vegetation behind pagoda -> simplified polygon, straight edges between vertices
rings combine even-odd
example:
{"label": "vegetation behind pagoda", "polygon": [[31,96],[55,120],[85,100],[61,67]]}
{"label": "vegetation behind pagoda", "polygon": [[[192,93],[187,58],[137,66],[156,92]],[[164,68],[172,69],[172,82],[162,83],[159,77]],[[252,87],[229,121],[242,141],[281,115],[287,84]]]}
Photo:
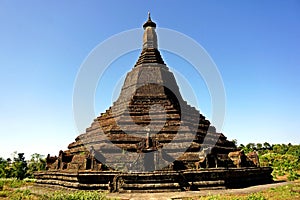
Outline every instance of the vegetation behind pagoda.
{"label": "vegetation behind pagoda", "polygon": [[246,145],[240,144],[239,148],[244,150],[245,154],[252,151],[257,151],[259,156],[260,164],[262,166],[272,166],[273,170],[272,174],[275,180],[280,177],[285,177],[289,180],[293,180],[300,179],[300,145],[284,144],[275,144],[271,145],[266,142],[264,143],[250,143]]}
{"label": "vegetation behind pagoda", "polygon": [[46,160],[43,155],[36,153],[32,155],[30,160],[26,160],[24,156],[24,153],[20,153],[14,152],[12,156],[14,158],[12,159],[10,158],[4,159],[0,157],[0,178],[15,178],[21,180],[25,178],[34,178],[34,172],[39,171],[45,170],[46,166]]}
{"label": "vegetation behind pagoda", "polygon": [[[279,177],[285,177],[289,180],[293,180],[300,179],[300,145],[284,144],[270,144],[266,142],[264,143],[250,143],[246,145],[240,144],[239,148],[244,150],[245,154],[252,151],[257,151],[259,155],[260,163],[261,166],[270,166],[274,169],[272,174],[275,179]],[[39,171],[45,170],[46,166],[46,161],[45,156],[37,153],[33,154],[29,160],[26,160],[23,153],[14,152],[12,158],[4,159],[0,157],[0,178],[15,178],[21,180],[25,178],[34,178],[34,172]]]}

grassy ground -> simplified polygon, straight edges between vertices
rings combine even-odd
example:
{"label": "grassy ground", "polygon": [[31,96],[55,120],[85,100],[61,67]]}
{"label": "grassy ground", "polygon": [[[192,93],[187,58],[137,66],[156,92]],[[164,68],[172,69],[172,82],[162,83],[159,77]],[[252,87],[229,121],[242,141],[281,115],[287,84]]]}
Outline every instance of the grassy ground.
{"label": "grassy ground", "polygon": [[249,194],[240,194],[238,195],[234,194],[214,195],[209,196],[205,197],[193,198],[188,198],[186,199],[195,200],[193,199],[202,200],[293,200],[300,199],[300,183],[298,180],[284,186],[281,186],[267,189],[260,192],[253,193]]}
{"label": "grassy ground", "polygon": [[112,198],[107,198],[105,193],[101,193],[96,191],[78,191],[58,190],[56,191],[43,188],[35,187],[33,179],[26,179],[22,181],[15,179],[0,179],[0,200],[8,199],[11,200],[24,200],[22,199],[31,200],[99,200],[108,200]]}
{"label": "grassy ground", "polygon": [[[17,200],[25,199],[32,200],[39,200],[37,199],[46,200],[94,200],[98,199],[105,200],[112,199],[107,197],[105,193],[101,193],[96,191],[92,192],[84,191],[70,191],[60,190],[56,191],[52,190],[37,188],[34,184],[34,180],[26,180],[22,181],[14,179],[0,179],[0,200],[4,199]],[[283,199],[289,200],[300,199],[300,181],[295,181],[285,185],[276,187],[272,187],[268,189],[263,190],[259,192],[243,194],[240,193],[211,195],[200,197],[195,197],[195,195],[192,197],[177,198],[177,199],[188,200],[261,200],[270,199],[279,200]],[[149,194],[149,198],[152,196]]]}

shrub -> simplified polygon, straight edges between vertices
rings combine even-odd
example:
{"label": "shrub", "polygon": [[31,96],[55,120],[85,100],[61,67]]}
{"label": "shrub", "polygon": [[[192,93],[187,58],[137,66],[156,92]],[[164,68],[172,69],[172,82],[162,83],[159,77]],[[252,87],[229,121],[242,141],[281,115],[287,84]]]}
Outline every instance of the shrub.
{"label": "shrub", "polygon": [[273,177],[287,175],[289,180],[295,180],[300,178],[300,177],[297,173],[300,167],[299,161],[299,157],[289,154],[282,154],[284,155],[277,153],[268,153],[261,156],[260,155],[260,159],[262,166],[271,166],[273,169],[273,174],[272,172]]}
{"label": "shrub", "polygon": [[299,179],[300,177],[300,176],[297,172],[293,171],[291,171],[288,176],[289,177],[287,177],[289,181],[293,181]]}

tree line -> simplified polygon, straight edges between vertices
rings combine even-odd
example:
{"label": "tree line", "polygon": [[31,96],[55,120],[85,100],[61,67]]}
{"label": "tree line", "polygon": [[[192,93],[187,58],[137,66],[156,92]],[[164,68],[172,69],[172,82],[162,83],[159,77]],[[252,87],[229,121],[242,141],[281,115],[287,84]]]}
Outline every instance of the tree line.
{"label": "tree line", "polygon": [[0,156],[0,178],[16,178],[21,180],[25,178],[34,178],[34,172],[41,171],[46,169],[46,160],[43,155],[36,153],[32,155],[31,156],[30,160],[26,160],[24,156],[24,153],[20,153],[14,152],[13,155],[13,159],[10,158],[4,159]]}

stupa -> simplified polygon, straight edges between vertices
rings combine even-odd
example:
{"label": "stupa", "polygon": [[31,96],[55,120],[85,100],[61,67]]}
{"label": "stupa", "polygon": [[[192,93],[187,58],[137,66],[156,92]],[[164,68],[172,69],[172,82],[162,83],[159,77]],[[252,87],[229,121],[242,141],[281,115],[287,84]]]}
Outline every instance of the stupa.
{"label": "stupa", "polygon": [[[68,146],[68,150],[60,151],[58,157],[47,156],[47,171],[35,173],[37,184],[48,186],[57,186],[78,189],[88,189],[107,190],[111,192],[131,192],[135,191],[144,192],[195,190],[203,188],[214,188],[241,187],[245,185],[265,183],[272,181],[271,168],[267,167],[258,167],[248,158],[240,153],[233,142],[229,141],[223,134],[218,132],[202,114],[183,99],[173,74],[164,62],[159,51],[156,32],[156,24],[151,20],[150,13],[148,19],[143,26],[144,30],[142,51],[137,61],[132,69],[127,75],[119,96],[112,106],[94,120],[84,133],[80,135]],[[208,143],[203,144],[204,138]],[[230,153],[236,157],[228,156]]]}

